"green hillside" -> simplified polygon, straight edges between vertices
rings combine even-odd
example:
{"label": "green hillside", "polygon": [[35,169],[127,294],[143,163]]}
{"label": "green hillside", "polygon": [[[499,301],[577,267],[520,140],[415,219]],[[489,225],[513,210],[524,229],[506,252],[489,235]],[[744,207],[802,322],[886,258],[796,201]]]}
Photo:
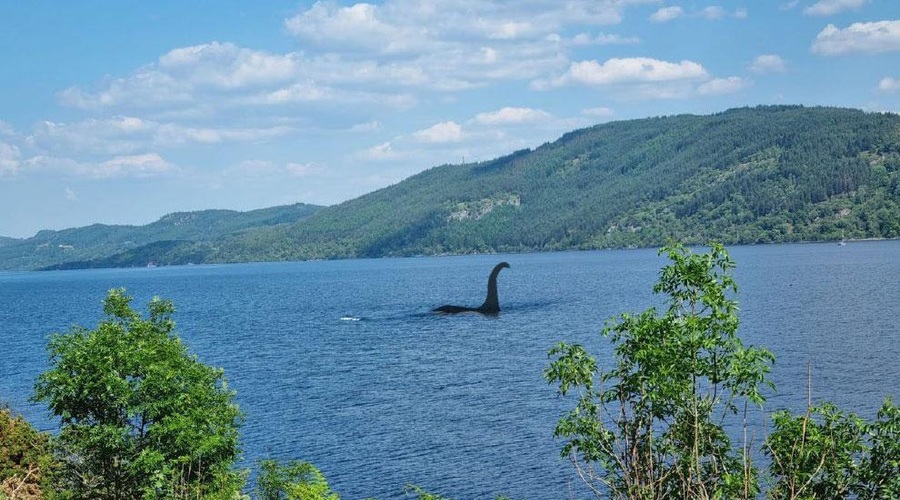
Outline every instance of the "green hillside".
{"label": "green hillside", "polygon": [[669,237],[685,243],[702,243],[714,238],[727,244],[835,240],[844,232],[847,238],[900,238],[900,116],[845,109],[777,106],[737,109],[709,116],[675,116],[608,123],[566,134],[558,141],[483,163],[435,167],[393,186],[322,211],[299,224],[244,233],[221,244],[223,252],[263,260],[632,247],[663,245]]}
{"label": "green hillside", "polygon": [[[900,237],[900,115],[849,109],[789,106],[769,106],[731,110],[708,116],[683,115],[614,122],[568,133],[555,142],[485,162],[434,167],[388,188],[325,209],[303,205],[285,208],[248,212],[233,220],[219,211],[174,214],[142,228],[98,226],[55,232],[43,232],[26,241],[31,255],[16,253],[24,243],[0,245],[0,268],[144,266],[150,259],[160,264],[286,260],[660,246],[671,238],[689,245],[715,239],[726,244],[741,244],[848,239]],[[43,244],[47,258],[37,256]]]}
{"label": "green hillside", "polygon": [[248,229],[289,224],[304,219],[322,208],[314,205],[296,204],[243,212],[224,210],[210,210],[169,214],[155,222],[142,226],[96,224],[91,226],[54,231],[47,230],[39,232],[33,238],[0,240],[0,269],[76,268],[81,267],[114,267],[144,265],[157,260],[162,264],[179,264],[205,261],[214,251],[211,242],[233,233]]}

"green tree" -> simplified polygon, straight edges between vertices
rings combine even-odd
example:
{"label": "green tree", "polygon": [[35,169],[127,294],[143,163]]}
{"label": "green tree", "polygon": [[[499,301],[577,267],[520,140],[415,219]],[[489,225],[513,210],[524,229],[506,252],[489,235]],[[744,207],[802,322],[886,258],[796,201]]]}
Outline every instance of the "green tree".
{"label": "green tree", "polygon": [[261,500],[339,500],[339,495],[331,490],[323,474],[312,464],[302,461],[292,461],[283,466],[277,460],[263,460],[259,462],[260,474],[257,480],[256,496]]}
{"label": "green tree", "polygon": [[155,298],[149,302],[149,317],[144,319],[130,307],[131,299],[122,288],[110,291],[104,302],[105,317],[93,331],[77,326],[67,333],[54,335],[48,345],[50,368],[37,379],[35,400],[47,402],[51,411],[62,421],[58,441],[63,485],[82,498],[115,499],[192,497],[225,498],[237,495],[243,483],[242,475],[232,469],[239,450],[237,442],[241,414],[225,381],[222,370],[206,366],[191,355],[174,332],[175,324],[171,318],[174,308],[171,302]]}
{"label": "green tree", "polygon": [[54,492],[51,484],[52,474],[58,467],[53,455],[49,435],[38,431],[19,415],[14,416],[8,408],[0,407],[0,499],[33,499],[53,497]]}
{"label": "green tree", "polygon": [[888,398],[884,402],[875,420],[869,423],[852,413],[843,411],[830,403],[809,406],[805,415],[793,415],[786,411],[776,412],[773,416],[774,430],[765,441],[765,452],[771,459],[770,474],[774,482],[767,493],[774,500],[788,499],[845,498],[852,496],[862,499],[900,498],[900,408]]}
{"label": "green tree", "polygon": [[665,498],[749,498],[759,493],[757,475],[747,443],[735,450],[724,424],[749,403],[761,404],[764,400],[761,388],[771,384],[765,379],[774,357],[766,349],[744,346],[736,334],[738,324],[736,303],[729,295],[736,293],[736,285],[730,274],[734,264],[723,247],[714,243],[709,253],[696,255],[676,244],[661,249],[672,262],[663,268],[653,292],[668,294],[668,308],[661,315],[654,307],[637,316],[624,314],[609,323],[602,333],[615,344],[615,366],[604,371],[582,346],[560,343],[548,353],[555,358],[545,372],[547,382],[558,384],[561,395],[577,391],[577,405],[557,423],[554,436],[567,439],[561,454],[572,459],[579,473],[598,498],[660,499]]}

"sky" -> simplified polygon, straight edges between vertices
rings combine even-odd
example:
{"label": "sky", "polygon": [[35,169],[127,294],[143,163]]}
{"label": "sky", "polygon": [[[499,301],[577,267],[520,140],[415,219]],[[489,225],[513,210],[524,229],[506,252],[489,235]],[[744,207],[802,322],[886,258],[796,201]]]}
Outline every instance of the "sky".
{"label": "sky", "polygon": [[516,0],[387,0],[376,3],[207,0],[86,0],[82,1],[0,0],[0,236],[26,238],[41,230],[104,224],[147,224],[171,212],[210,209],[249,210],[299,202],[332,205],[393,184],[433,166],[485,160],[552,141],[568,131],[610,121],[686,113],[707,114],[749,105],[792,104],[850,107],[879,112],[900,112],[900,0]]}

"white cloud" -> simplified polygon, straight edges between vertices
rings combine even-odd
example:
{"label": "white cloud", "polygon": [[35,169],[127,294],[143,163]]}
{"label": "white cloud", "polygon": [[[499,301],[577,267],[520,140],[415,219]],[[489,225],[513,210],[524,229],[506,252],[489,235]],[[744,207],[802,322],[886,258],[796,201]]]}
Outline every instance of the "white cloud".
{"label": "white cloud", "polygon": [[475,116],[474,121],[479,124],[486,125],[501,125],[518,124],[545,121],[553,116],[549,113],[538,109],[522,107],[505,107],[499,110],[491,112],[480,113]]}
{"label": "white cloud", "polygon": [[308,177],[324,173],[326,169],[323,165],[315,162],[302,163],[290,162],[284,166],[285,171],[290,175],[294,177]]}
{"label": "white cloud", "polygon": [[669,6],[660,8],[649,17],[649,21],[657,23],[662,23],[685,17],[698,18],[709,20],[720,20],[730,16],[737,19],[746,19],[748,15],[746,8],[738,8],[730,13],[723,7],[717,5],[710,5],[699,10],[695,10],[689,13],[679,6]]}
{"label": "white cloud", "polygon": [[854,10],[859,8],[868,2],[868,0],[820,0],[814,4],[805,8],[803,12],[808,15],[819,15],[824,16],[837,14],[847,10]]}
{"label": "white cloud", "polygon": [[538,39],[559,31],[562,26],[569,24],[592,25],[608,25],[621,23],[626,8],[632,5],[654,3],[658,0],[571,0],[563,3],[556,0],[535,0],[514,10],[503,2],[490,1],[476,2],[447,1],[441,2],[422,2],[411,0],[388,0],[380,4],[360,3],[347,7],[342,7],[332,3],[318,2],[307,10],[285,20],[285,25],[289,33],[330,50],[353,50],[395,54],[426,53],[445,50],[449,47],[458,47],[461,41],[508,40]]}
{"label": "white cloud", "polygon": [[827,55],[836,55],[859,52],[868,53],[874,53],[900,50],[900,20],[852,23],[848,28],[840,29],[832,24],[827,25],[817,36],[812,45],[812,52]]}
{"label": "white cloud", "polygon": [[214,144],[230,142],[247,142],[258,141],[278,137],[282,137],[294,132],[293,128],[285,126],[277,126],[265,128],[236,128],[230,129],[189,127],[172,124],[166,124],[158,127],[153,136],[153,144],[168,146],[193,143],[202,144]]}
{"label": "white cloud", "polygon": [[626,37],[616,34],[612,34],[600,33],[596,35],[591,35],[587,33],[581,33],[576,35],[571,39],[571,43],[576,46],[599,45],[616,45],[635,44],[640,43],[640,38],[636,37]]}
{"label": "white cloud", "polygon": [[82,162],[69,158],[45,156],[41,155],[30,158],[23,162],[23,169],[32,172],[40,172],[59,173],[72,176],[96,179],[141,178],[165,177],[179,174],[181,169],[154,152],[140,155],[117,156],[103,162]]}
{"label": "white cloud", "polygon": [[741,78],[732,76],[727,78],[719,78],[713,79],[698,86],[697,91],[698,95],[718,95],[734,93],[746,87],[747,86],[747,82]]}
{"label": "white cloud", "polygon": [[[249,106],[270,107],[253,112],[275,116],[284,105],[316,111],[323,103],[354,112],[362,105],[373,108],[414,106],[422,92],[453,92],[484,87],[499,81],[527,81],[563,71],[571,61],[568,51],[574,46],[638,44],[638,37],[590,31],[591,27],[618,24],[630,6],[654,3],[658,0],[533,0],[521,8],[512,9],[502,2],[386,0],[380,3],[360,2],[343,7],[336,2],[318,2],[283,20],[286,31],[301,40],[303,50],[274,53],[217,41],[176,48],[125,75],[111,76],[93,85],[68,87],[57,95],[62,104],[86,110],[138,115],[160,120],[180,119],[213,120]],[[587,32],[562,39],[559,33],[570,33],[574,26]]]}
{"label": "white cloud", "polygon": [[531,36],[536,32],[541,32],[533,23],[524,21],[504,21],[494,25],[488,29],[488,39],[509,40]]}
{"label": "white cloud", "polygon": [[715,5],[716,6],[709,6],[702,9],[699,13],[700,16],[706,19],[711,20],[716,20],[724,18],[728,14],[723,7]]}
{"label": "white cloud", "polygon": [[33,132],[25,141],[29,146],[61,153],[83,152],[99,154],[118,155],[134,153],[150,147],[168,147],[192,144],[211,144],[259,141],[288,135],[294,132],[293,128],[284,125],[254,128],[221,128],[185,126],[173,123],[164,123],[128,116],[120,116],[104,119],[92,119],[71,123],[58,123],[46,121],[36,126]]}
{"label": "white cloud", "polygon": [[15,175],[18,171],[20,166],[20,152],[17,146],[3,142],[0,142],[0,177]]}
{"label": "white cloud", "polygon": [[382,19],[386,9],[372,4],[360,3],[347,7],[341,7],[329,3],[317,2],[308,10],[286,20],[285,25],[290,34],[321,45],[389,53],[426,50],[428,44],[424,26],[400,26]]}
{"label": "white cloud", "polygon": [[614,109],[607,107],[594,107],[592,108],[588,108],[581,110],[581,114],[588,116],[604,118],[611,117],[615,115]]}
{"label": "white cloud", "polygon": [[78,122],[68,123],[45,121],[37,124],[32,132],[25,140],[29,146],[49,152],[58,152],[64,154],[81,153],[85,152],[109,155],[117,155],[130,153],[140,149],[142,144],[147,142],[151,133],[150,129],[155,127],[159,124],[151,124],[139,118],[122,116],[103,119],[93,118]]}
{"label": "white cloud", "polygon": [[158,67],[168,75],[179,76],[190,83],[228,89],[240,88],[262,84],[272,84],[290,79],[296,74],[299,68],[292,54],[278,55],[239,47],[231,43],[210,43],[174,49],[159,58]]}
{"label": "white cloud", "polygon": [[879,82],[877,87],[879,91],[884,92],[895,92],[900,91],[900,79],[889,77],[883,77]]}
{"label": "white cloud", "polygon": [[638,58],[613,58],[601,63],[594,60],[573,62],[565,74],[549,82],[549,87],[554,87],[577,84],[593,86],[642,82],[660,82],[697,79],[704,79],[708,77],[704,68],[698,63],[686,60],[676,63],[649,58],[640,57]]}
{"label": "white cloud", "polygon": [[380,122],[376,120],[372,120],[367,122],[355,124],[350,129],[351,132],[362,133],[367,132],[371,132],[381,130],[382,126]]}
{"label": "white cloud", "polygon": [[132,75],[103,82],[100,89],[92,92],[76,87],[67,88],[58,95],[63,104],[84,109],[98,109],[124,106],[139,107],[153,107],[191,104],[202,95],[212,95],[221,103],[221,95],[243,90],[270,87],[300,77],[301,63],[293,53],[280,55],[239,47],[231,43],[212,42],[204,44],[174,49],[163,55],[154,63],[138,69]]}
{"label": "white cloud", "polygon": [[90,169],[90,173],[94,176],[103,178],[134,177],[144,178],[149,177],[154,177],[171,174],[177,171],[177,167],[163,158],[159,155],[154,153],[126,156],[119,156],[97,164],[95,168]]}
{"label": "white cloud", "polygon": [[653,22],[659,23],[671,21],[684,15],[684,11],[682,7],[678,6],[669,6],[667,7],[662,7],[651,15],[649,19]]}
{"label": "white cloud", "polygon": [[252,96],[245,101],[250,104],[270,104],[274,105],[303,102],[314,102],[330,100],[334,98],[334,94],[333,90],[316,84],[313,82],[298,82],[282,88]]}
{"label": "white cloud", "polygon": [[246,180],[255,179],[275,179],[289,177],[299,178],[312,176],[324,172],[324,166],[315,162],[303,163],[289,162],[282,165],[268,160],[244,160],[237,164],[227,168],[222,173],[223,177],[235,179],[242,179]]}
{"label": "white cloud", "polygon": [[763,74],[777,72],[782,72],[786,70],[786,61],[776,54],[762,54],[764,55],[757,56],[750,65],[749,69],[753,72]]}
{"label": "white cloud", "polygon": [[77,193],[74,190],[67,186],[65,189],[65,199],[69,201],[77,201],[78,199]]}
{"label": "white cloud", "polygon": [[394,151],[391,142],[387,141],[372,147],[358,154],[357,157],[366,160],[389,160],[396,159],[402,155]]}
{"label": "white cloud", "polygon": [[15,136],[16,134],[15,129],[11,125],[7,123],[0,119],[0,136]]}
{"label": "white cloud", "polygon": [[440,143],[457,142],[462,140],[462,126],[453,121],[448,121],[436,124],[426,129],[415,132],[412,135],[415,140],[422,143]]}
{"label": "white cloud", "polygon": [[131,76],[109,80],[102,82],[99,90],[92,92],[76,87],[71,87],[57,94],[61,103],[68,106],[89,110],[108,108],[127,105],[139,108],[145,108],[163,105],[189,105],[193,98],[189,85],[155,69],[151,66],[139,70]]}

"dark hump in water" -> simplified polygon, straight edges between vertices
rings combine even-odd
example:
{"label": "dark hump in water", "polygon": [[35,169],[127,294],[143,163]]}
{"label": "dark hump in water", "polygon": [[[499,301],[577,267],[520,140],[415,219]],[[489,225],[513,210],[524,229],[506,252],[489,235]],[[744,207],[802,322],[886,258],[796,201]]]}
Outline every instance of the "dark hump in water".
{"label": "dark hump in water", "polygon": [[452,305],[444,305],[434,309],[433,312],[448,314],[452,314],[468,312],[474,312],[484,314],[498,314],[500,310],[497,287],[497,279],[499,274],[502,269],[511,267],[507,262],[501,262],[494,267],[488,279],[487,294],[485,301],[480,307],[471,307]]}

